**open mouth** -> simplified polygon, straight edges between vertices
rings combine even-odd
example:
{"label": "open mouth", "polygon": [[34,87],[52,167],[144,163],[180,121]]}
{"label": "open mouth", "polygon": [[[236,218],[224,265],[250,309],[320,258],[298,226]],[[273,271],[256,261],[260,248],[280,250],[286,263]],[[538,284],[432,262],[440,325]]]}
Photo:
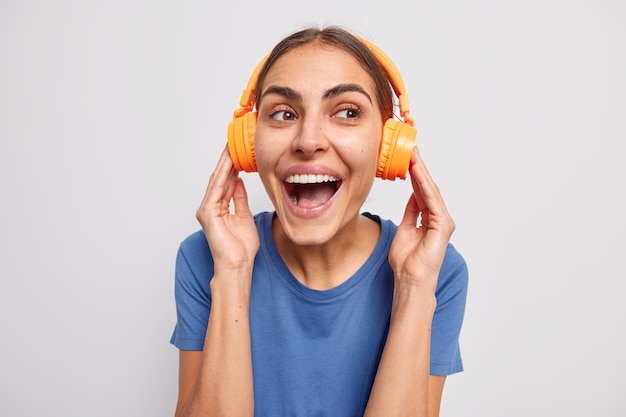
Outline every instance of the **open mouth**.
{"label": "open mouth", "polygon": [[285,180],[285,185],[286,191],[292,203],[303,208],[313,208],[318,207],[328,202],[334,195],[341,185],[341,181],[335,177],[330,175],[312,174],[296,174],[288,176]]}

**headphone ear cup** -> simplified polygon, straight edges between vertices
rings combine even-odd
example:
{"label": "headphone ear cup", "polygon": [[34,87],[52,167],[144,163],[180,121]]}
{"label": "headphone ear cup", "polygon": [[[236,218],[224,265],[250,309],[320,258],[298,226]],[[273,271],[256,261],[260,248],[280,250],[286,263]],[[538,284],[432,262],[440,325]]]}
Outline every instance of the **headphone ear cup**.
{"label": "headphone ear cup", "polygon": [[230,156],[235,168],[239,171],[256,172],[257,170],[254,146],[254,138],[256,127],[256,112],[251,112],[235,118],[229,123],[228,130],[228,147]]}
{"label": "headphone ear cup", "polygon": [[417,133],[416,129],[407,123],[390,118],[386,120],[384,125],[380,152],[376,176],[388,180],[394,180],[397,178],[405,179],[409,165],[412,151]]}

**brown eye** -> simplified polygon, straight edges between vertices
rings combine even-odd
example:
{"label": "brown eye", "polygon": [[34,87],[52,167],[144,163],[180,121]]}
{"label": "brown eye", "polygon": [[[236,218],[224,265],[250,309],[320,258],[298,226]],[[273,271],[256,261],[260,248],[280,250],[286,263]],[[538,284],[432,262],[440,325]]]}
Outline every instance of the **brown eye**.
{"label": "brown eye", "polygon": [[336,117],[344,119],[355,119],[359,117],[360,113],[358,109],[351,108],[347,108],[339,111],[335,114],[335,118]]}
{"label": "brown eye", "polygon": [[287,110],[280,110],[274,112],[270,114],[270,116],[273,120],[282,121],[291,121],[296,119],[295,114]]}

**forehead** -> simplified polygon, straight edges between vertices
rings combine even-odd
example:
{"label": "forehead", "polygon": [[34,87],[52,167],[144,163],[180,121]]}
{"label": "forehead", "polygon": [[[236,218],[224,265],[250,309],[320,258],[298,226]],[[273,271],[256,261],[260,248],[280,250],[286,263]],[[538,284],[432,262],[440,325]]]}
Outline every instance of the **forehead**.
{"label": "forehead", "polygon": [[312,87],[317,86],[326,88],[344,83],[354,83],[359,84],[366,90],[374,91],[374,81],[370,75],[353,55],[338,47],[313,43],[309,43],[289,51],[279,57],[268,70],[262,88],[265,89],[272,85]]}

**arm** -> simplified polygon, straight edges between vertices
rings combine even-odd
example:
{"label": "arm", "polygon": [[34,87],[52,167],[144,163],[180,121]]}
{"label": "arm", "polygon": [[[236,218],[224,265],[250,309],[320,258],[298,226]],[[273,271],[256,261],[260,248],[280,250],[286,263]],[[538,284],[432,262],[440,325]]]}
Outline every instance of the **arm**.
{"label": "arm", "polygon": [[446,378],[445,376],[432,376],[432,374],[429,378],[429,388],[428,411],[428,417],[437,417],[439,416],[441,401],[444,385]]}
{"label": "arm", "polygon": [[394,292],[389,332],[365,414],[366,417],[386,416],[438,416],[444,378],[430,376],[430,360],[431,326],[436,304],[435,292],[438,276],[449,240],[455,228],[455,224],[448,213],[438,188],[430,176],[416,148],[411,157],[410,173],[414,192],[408,202],[402,222],[399,226],[390,250],[389,258],[394,274]]}
{"label": "arm", "polygon": [[178,397],[178,401],[176,406],[175,417],[181,417],[183,409],[193,390],[197,379],[202,358],[202,351],[179,350],[179,366]]}
{"label": "arm", "polygon": [[[176,415],[182,417],[205,416],[252,416],[254,411],[251,351],[250,347],[249,304],[252,269],[254,258],[259,248],[259,240],[253,217],[248,208],[247,196],[243,183],[239,178],[225,149],[211,178],[203,201],[197,212],[197,217],[203,228],[213,256],[215,272],[210,284],[212,302],[203,352],[180,352],[179,397]],[[234,203],[235,214],[228,212],[231,199]]]}
{"label": "arm", "polygon": [[179,378],[179,404],[177,408],[177,416],[252,416],[254,407],[253,397],[252,368],[248,314],[248,302],[249,296],[230,280],[218,280],[214,277],[211,286],[213,299],[204,348],[202,352],[181,351]]}

